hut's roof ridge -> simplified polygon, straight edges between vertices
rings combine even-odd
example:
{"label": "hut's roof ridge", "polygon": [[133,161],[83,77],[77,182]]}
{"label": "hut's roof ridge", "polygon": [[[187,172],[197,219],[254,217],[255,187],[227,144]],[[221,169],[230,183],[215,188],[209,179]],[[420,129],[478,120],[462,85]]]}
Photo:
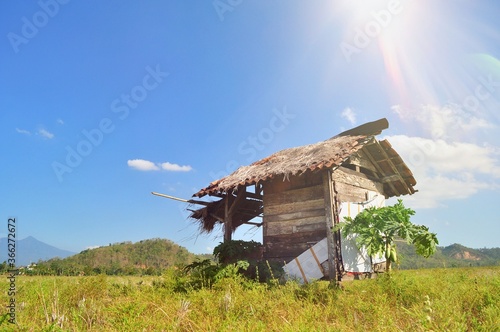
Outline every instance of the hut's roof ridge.
{"label": "hut's roof ridge", "polygon": [[226,193],[235,189],[240,185],[247,186],[279,176],[286,178],[292,175],[297,175],[309,171],[316,171],[321,169],[339,166],[348,158],[359,150],[375,136],[381,133],[384,129],[388,128],[388,123],[385,118],[376,121],[367,123],[339,134],[331,138],[321,142],[282,150],[249,165],[240,167],[236,171],[229,175],[213,182],[207,187],[202,189],[192,196],[202,197],[206,195],[210,195]]}

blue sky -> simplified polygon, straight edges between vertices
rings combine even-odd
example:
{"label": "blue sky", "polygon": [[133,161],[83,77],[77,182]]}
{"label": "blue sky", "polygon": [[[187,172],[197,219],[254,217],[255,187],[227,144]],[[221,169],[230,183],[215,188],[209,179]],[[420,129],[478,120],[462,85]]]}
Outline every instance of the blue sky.
{"label": "blue sky", "polygon": [[[473,247],[499,247],[500,219],[497,208],[500,186],[500,22],[500,6],[494,1],[371,1],[369,5],[360,1],[250,1],[240,0],[200,1],[94,1],[44,0],[0,3],[0,148],[2,152],[0,216],[6,224],[9,217],[18,218],[18,238],[30,236],[63,249],[78,252],[88,247],[158,237],[170,239],[196,253],[210,252],[222,240],[219,234],[198,237],[197,226],[188,220],[184,204],[150,195],[151,190],[186,198],[212,181],[236,169],[282,149],[321,141],[351,127],[386,116],[391,126],[379,138],[387,138],[414,172],[419,192],[403,201],[417,211],[413,221],[427,226],[438,235],[441,245],[459,243]],[[261,230],[249,228],[238,231],[235,238],[261,240]]]}

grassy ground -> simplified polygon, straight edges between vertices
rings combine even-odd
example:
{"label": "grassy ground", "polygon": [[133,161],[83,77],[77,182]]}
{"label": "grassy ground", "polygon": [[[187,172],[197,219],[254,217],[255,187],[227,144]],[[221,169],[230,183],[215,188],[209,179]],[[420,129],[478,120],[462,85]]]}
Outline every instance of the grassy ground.
{"label": "grassy ground", "polygon": [[[4,320],[0,325],[0,331],[431,331],[500,331],[500,267],[485,268],[469,268],[395,271],[391,278],[381,277],[377,279],[345,282],[342,289],[331,288],[328,282],[317,282],[303,286],[290,282],[283,285],[254,283],[235,276],[220,280],[210,287],[190,289],[187,276],[176,276],[172,270],[161,277],[35,277],[17,276],[16,281],[16,311],[17,325],[13,325]],[[1,302],[8,304],[8,279],[4,277],[0,282]]]}

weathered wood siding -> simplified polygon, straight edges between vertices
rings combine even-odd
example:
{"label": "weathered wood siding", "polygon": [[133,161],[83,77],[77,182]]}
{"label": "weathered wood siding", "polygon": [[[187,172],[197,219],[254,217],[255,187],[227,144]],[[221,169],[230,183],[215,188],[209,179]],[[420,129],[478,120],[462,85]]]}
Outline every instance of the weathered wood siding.
{"label": "weathered wood siding", "polygon": [[337,199],[341,202],[363,202],[368,199],[367,194],[369,192],[384,195],[383,184],[372,179],[365,174],[343,167],[341,167],[332,173],[332,179],[335,183],[335,187],[337,194]]}
{"label": "weathered wood siding", "polygon": [[[273,261],[288,262],[327,236],[326,231],[324,192],[322,173],[308,173],[298,176],[292,177],[288,180],[278,179],[267,181],[263,184],[264,193],[263,198],[264,203],[263,232],[264,258]],[[341,202],[362,202],[367,200],[369,194],[377,193],[383,195],[383,185],[364,174],[347,168],[341,167],[333,172],[332,179],[335,183],[335,188],[337,192],[337,199]]]}
{"label": "weathered wood siding", "polygon": [[265,249],[264,258],[282,262],[291,260],[325,237],[326,231],[322,178],[321,174],[314,174],[308,173],[300,176],[291,177],[289,181],[282,181],[282,179],[275,179],[264,183],[264,217],[263,242]]}

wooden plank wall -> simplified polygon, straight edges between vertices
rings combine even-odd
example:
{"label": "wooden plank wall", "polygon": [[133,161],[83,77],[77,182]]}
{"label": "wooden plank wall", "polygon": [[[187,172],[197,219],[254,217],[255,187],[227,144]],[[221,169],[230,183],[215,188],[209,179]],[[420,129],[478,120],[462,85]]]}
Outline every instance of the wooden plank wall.
{"label": "wooden plank wall", "polygon": [[344,167],[341,167],[332,173],[332,179],[335,183],[335,188],[337,192],[337,199],[341,202],[363,202],[367,200],[366,195],[368,191],[376,192],[384,196],[383,184],[371,179],[367,175]]}
{"label": "wooden plank wall", "polygon": [[269,260],[288,262],[296,257],[326,236],[325,211],[323,195],[322,174],[316,174],[307,173],[291,178],[288,182],[281,179],[275,179],[264,183],[264,218],[263,243],[265,248],[264,257]]}
{"label": "wooden plank wall", "polygon": [[[326,231],[324,197],[324,191],[321,173],[306,173],[299,176],[292,177],[288,180],[274,179],[263,183],[264,195],[263,239],[264,251],[264,258],[271,261],[288,262],[327,236]],[[376,181],[364,174],[341,166],[332,175],[337,193],[337,199],[341,202],[362,202],[367,200],[367,191],[376,192],[383,195],[383,184]]]}

